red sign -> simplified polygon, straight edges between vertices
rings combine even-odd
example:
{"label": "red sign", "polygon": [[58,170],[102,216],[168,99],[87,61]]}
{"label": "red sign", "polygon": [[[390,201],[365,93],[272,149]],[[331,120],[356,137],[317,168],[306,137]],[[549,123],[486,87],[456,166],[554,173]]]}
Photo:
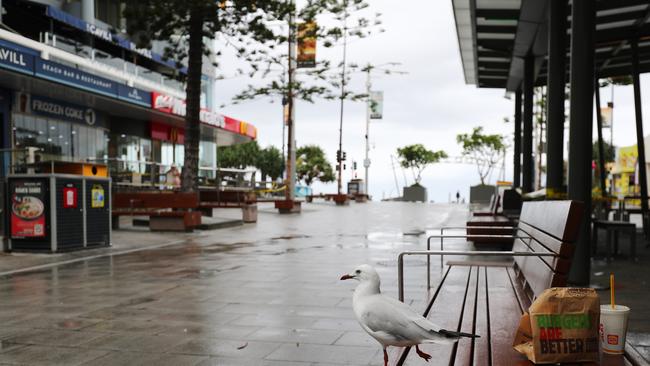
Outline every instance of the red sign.
{"label": "red sign", "polygon": [[10,182],[11,210],[11,238],[42,237],[46,236],[45,205],[44,201],[45,195],[45,185],[43,181],[36,181],[14,180]]}
{"label": "red sign", "polygon": [[64,187],[63,190],[63,208],[77,208],[77,188],[75,187]]}
{"label": "red sign", "polygon": [[151,130],[151,138],[155,140],[169,141],[180,144],[184,144],[184,129],[167,125],[165,124],[155,122],[151,122],[150,126]]}
{"label": "red sign", "polygon": [[[221,128],[256,139],[257,132],[253,125],[213,112],[204,108],[201,109],[199,118],[201,122],[211,126]],[[151,93],[152,99],[152,108],[161,112],[182,116],[186,116],[186,104],[185,100],[156,92]],[[177,142],[182,143],[182,133],[179,133]],[[241,125],[244,125],[243,131]]]}

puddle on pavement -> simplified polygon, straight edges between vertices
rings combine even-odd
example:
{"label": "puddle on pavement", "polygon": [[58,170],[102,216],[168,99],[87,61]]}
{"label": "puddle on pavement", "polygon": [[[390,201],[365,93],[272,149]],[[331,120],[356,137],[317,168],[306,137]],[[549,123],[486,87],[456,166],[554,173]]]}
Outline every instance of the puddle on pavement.
{"label": "puddle on pavement", "polygon": [[287,236],[272,237],[271,240],[288,240],[299,239],[310,238],[310,236],[308,235],[285,235]]}
{"label": "puddle on pavement", "polygon": [[237,243],[227,244],[217,243],[202,247],[202,253],[220,253],[233,251],[237,249],[249,247],[256,245],[254,242],[235,242]]}

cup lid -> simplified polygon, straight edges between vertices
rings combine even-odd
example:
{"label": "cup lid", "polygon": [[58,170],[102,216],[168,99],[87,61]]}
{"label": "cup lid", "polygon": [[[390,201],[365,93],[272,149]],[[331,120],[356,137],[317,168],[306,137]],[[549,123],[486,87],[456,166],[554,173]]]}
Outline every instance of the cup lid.
{"label": "cup lid", "polygon": [[615,313],[626,312],[630,311],[630,308],[626,306],[622,305],[615,305],[613,309],[610,304],[601,304],[600,307],[601,313]]}

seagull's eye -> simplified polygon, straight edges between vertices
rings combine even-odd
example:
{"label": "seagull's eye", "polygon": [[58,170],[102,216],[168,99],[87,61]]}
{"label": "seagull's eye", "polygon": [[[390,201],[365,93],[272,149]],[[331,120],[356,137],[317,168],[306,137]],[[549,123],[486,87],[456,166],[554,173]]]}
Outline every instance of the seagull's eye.
{"label": "seagull's eye", "polygon": [[356,270],[355,272],[356,274],[360,274],[361,272],[361,270]]}

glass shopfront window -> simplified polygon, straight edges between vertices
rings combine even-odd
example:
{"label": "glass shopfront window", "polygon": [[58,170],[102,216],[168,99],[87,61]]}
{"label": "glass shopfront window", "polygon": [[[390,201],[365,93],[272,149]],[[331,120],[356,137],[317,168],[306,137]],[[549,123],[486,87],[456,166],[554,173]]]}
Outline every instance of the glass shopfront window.
{"label": "glass shopfront window", "polygon": [[174,163],[177,167],[181,167],[184,163],[184,145],[181,144],[163,141],[161,145],[161,164],[166,166],[170,166]]}
{"label": "glass shopfront window", "polygon": [[40,154],[42,160],[85,160],[89,158],[104,158],[107,151],[107,141],[108,135],[105,129],[81,125],[65,121],[34,116],[27,114],[13,113],[14,144],[16,148],[37,147],[42,150]]}
{"label": "glass shopfront window", "polygon": [[111,141],[117,145],[117,158],[124,164],[124,168],[129,171],[142,174],[147,173],[147,163],[152,161],[152,143],[150,139],[134,136],[122,134],[111,134]]}
{"label": "glass shopfront window", "polygon": [[201,141],[199,147],[199,168],[200,166],[199,175],[200,177],[215,178],[215,173],[217,165],[216,162],[216,155],[217,147],[215,141]]}

